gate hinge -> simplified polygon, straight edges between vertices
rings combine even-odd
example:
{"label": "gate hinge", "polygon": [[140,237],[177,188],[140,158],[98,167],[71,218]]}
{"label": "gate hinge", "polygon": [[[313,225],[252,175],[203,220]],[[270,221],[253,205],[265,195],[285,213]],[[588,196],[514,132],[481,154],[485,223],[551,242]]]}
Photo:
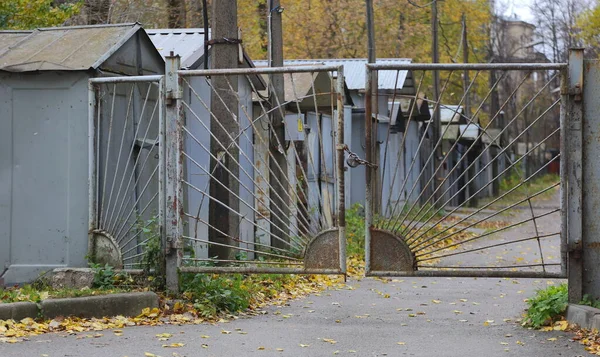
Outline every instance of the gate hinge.
{"label": "gate hinge", "polygon": [[581,258],[581,254],[583,249],[581,239],[576,241],[568,244],[568,248],[569,256],[575,259],[579,259]]}
{"label": "gate hinge", "polygon": [[168,239],[166,242],[166,254],[168,255],[173,251],[175,251],[180,250],[184,248],[183,242],[181,239],[171,240],[173,239]]}
{"label": "gate hinge", "polygon": [[175,101],[183,98],[183,92],[180,90],[174,91],[169,89],[166,93],[165,100],[165,104],[168,106],[172,105],[176,102]]}

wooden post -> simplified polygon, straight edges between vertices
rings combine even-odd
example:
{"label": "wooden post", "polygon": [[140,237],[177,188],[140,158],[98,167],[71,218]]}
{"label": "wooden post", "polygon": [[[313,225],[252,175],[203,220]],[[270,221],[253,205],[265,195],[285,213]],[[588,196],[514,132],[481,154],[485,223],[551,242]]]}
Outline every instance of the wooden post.
{"label": "wooden post", "polygon": [[[231,139],[237,137],[239,132],[237,89],[238,85],[236,76],[212,76],[211,109],[211,123],[210,127],[212,134],[210,146],[212,154],[218,159],[210,158],[210,169],[215,179],[210,179],[210,194],[212,198],[209,205],[209,238],[211,242],[233,246],[238,246],[240,217],[239,212],[239,200],[236,196],[239,192],[239,139]],[[221,0],[212,2],[213,19],[212,24],[212,38],[211,69],[232,69],[238,67],[238,59],[239,43],[235,40],[238,36],[237,21],[237,0]],[[235,259],[235,250],[230,247],[211,245],[209,249],[209,256],[228,260]]]}

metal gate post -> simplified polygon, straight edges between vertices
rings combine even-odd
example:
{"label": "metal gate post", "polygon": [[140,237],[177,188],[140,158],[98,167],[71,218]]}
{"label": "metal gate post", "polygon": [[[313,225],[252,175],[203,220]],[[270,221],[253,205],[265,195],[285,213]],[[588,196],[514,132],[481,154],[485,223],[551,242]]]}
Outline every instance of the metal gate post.
{"label": "metal gate post", "polygon": [[345,164],[344,121],[344,84],[345,80],[344,75],[343,66],[339,66],[337,70],[337,156],[337,166],[338,192],[338,237],[339,249],[340,271],[346,275],[346,231],[345,210],[346,206],[345,191]]}
{"label": "metal gate post", "polygon": [[[367,165],[365,168],[366,187],[365,206],[365,272],[367,275],[370,271],[371,234],[371,230],[373,223],[373,196],[374,192],[373,185],[373,180],[377,174],[374,167]],[[372,113],[372,82],[373,78],[371,69],[367,64],[366,69],[365,103],[365,160],[370,163],[374,162],[373,158],[374,154],[372,139],[373,132]]]}
{"label": "metal gate post", "polygon": [[183,256],[183,249],[181,237],[183,233],[183,224],[181,216],[182,209],[183,191],[182,187],[183,169],[182,155],[183,145],[182,133],[183,123],[182,96],[181,77],[177,74],[180,67],[180,56],[166,56],[165,97],[165,145],[161,145],[162,160],[165,170],[164,184],[165,205],[164,240],[166,267],[166,286],[169,291],[179,292],[179,269]]}
{"label": "metal gate post", "polygon": [[[577,303],[581,301],[583,293],[583,270],[582,249],[583,245],[582,194],[582,150],[583,140],[582,136],[583,116],[583,49],[570,49],[566,82],[563,80],[562,96],[566,107],[561,113],[561,127],[565,129],[561,136],[563,141],[564,155],[562,159],[566,162],[561,171],[562,189],[566,191],[566,207],[563,207],[563,215],[566,215],[566,242],[568,254],[567,258],[568,288],[569,303]],[[591,192],[588,196],[592,196]]]}

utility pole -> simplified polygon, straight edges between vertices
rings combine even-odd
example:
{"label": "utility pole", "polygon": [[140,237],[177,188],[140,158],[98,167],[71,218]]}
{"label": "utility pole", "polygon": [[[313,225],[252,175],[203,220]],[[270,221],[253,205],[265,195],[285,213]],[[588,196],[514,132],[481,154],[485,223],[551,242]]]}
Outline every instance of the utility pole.
{"label": "utility pole", "polygon": [[[285,131],[283,113],[283,108],[271,111],[271,130],[270,150],[272,155],[270,165],[270,181],[272,189],[270,193],[270,200],[271,212],[280,212],[271,216],[271,221],[275,227],[270,228],[273,235],[281,239],[272,240],[272,246],[288,250],[289,246],[281,241],[289,241],[289,236],[287,220],[290,202],[286,202],[286,192],[288,192],[287,164],[285,148]],[[283,67],[283,62],[282,8],[279,0],[269,0],[268,13],[268,57],[269,67]],[[269,100],[271,108],[276,108],[284,103],[284,74],[269,74]]]}
{"label": "utility pole", "polygon": [[[375,99],[378,88],[378,80],[377,71],[371,71],[371,75],[369,79],[371,82],[371,86],[366,86],[371,89],[365,93],[366,97],[365,106],[370,106],[370,110],[365,111],[367,115],[365,124],[368,128],[367,129],[371,134],[371,146],[365,149],[370,152],[366,154],[367,161],[374,163],[376,167],[366,167],[367,182],[371,182],[372,213],[378,213],[381,209],[381,198],[380,196],[381,178],[378,173],[379,161],[379,147],[377,135],[377,123],[373,123],[372,114],[377,114],[378,108],[378,104]],[[373,0],[366,0],[366,14],[368,45],[368,63],[376,63],[376,49],[374,27]]]}
{"label": "utility pole", "polygon": [[[239,201],[236,196],[239,192],[239,147],[238,139],[231,139],[238,136],[239,131],[237,90],[238,86],[237,76],[213,76],[211,80],[213,88],[211,95],[211,121],[210,128],[213,135],[210,145],[211,151],[215,158],[210,159],[210,169],[214,177],[210,181],[210,196],[216,198],[209,201],[209,222],[211,227],[209,231],[209,241],[234,246],[238,245],[240,219],[239,214]],[[211,69],[232,69],[238,67],[238,57],[239,45],[237,23],[237,0],[221,0],[212,2],[212,38]],[[215,245],[209,245],[209,256],[228,260],[235,259],[235,252],[232,248]]]}
{"label": "utility pole", "polygon": [[[432,113],[433,127],[432,150],[437,147],[433,153],[434,157],[434,170],[437,170],[433,189],[435,193],[434,202],[441,203],[440,196],[443,190],[437,190],[438,185],[442,184],[443,178],[443,170],[438,170],[442,163],[441,161],[442,155],[441,130],[440,105],[443,103],[439,103],[439,105],[434,105],[434,112]],[[432,35],[432,63],[439,63],[438,38],[438,23],[437,0],[433,0],[432,5],[431,17]],[[440,83],[439,76],[439,71],[435,70],[433,72],[433,100],[435,104],[440,98],[439,87]],[[439,141],[441,145],[437,145]]]}
{"label": "utility pole", "polygon": [[368,33],[368,63],[376,63],[376,52],[374,32],[374,25],[373,4],[373,0],[366,0],[367,29]]}
{"label": "utility pole", "polygon": [[[468,186],[469,196],[469,206],[477,208],[478,202],[477,198],[472,194],[477,191],[477,185],[475,180],[470,180],[477,175],[476,165],[471,165],[468,174],[470,182]],[[469,121],[469,124],[477,124],[471,122],[470,103],[468,89],[470,81],[469,78],[469,72],[466,68],[463,73],[464,101],[464,112]],[[468,37],[466,17],[464,12],[462,15],[462,23],[463,29],[462,33],[463,53],[463,63],[469,63]],[[471,164],[478,156],[475,150],[470,150],[468,156],[468,163]],[[494,163],[494,168],[497,168],[497,159]]]}

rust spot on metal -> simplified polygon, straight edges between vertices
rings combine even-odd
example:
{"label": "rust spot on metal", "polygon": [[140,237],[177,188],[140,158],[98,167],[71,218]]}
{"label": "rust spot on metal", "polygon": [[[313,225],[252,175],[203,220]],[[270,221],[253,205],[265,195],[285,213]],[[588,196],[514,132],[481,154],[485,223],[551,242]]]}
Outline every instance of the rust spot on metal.
{"label": "rust spot on metal", "polygon": [[587,247],[593,249],[600,249],[600,242],[592,242],[587,244]]}
{"label": "rust spot on metal", "polygon": [[321,232],[316,236],[312,240],[307,247],[305,257],[305,269],[339,269],[339,255],[338,228]]}

